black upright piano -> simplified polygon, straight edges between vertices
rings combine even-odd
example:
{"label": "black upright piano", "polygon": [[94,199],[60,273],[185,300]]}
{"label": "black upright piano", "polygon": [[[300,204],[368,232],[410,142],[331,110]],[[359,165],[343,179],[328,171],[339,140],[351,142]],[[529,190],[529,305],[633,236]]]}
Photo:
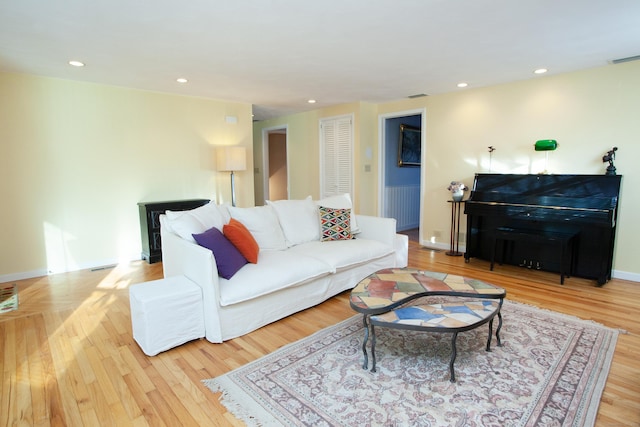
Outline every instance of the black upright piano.
{"label": "black upright piano", "polygon": [[[568,272],[573,276],[597,280],[599,286],[611,279],[611,275],[615,236],[617,211],[621,179],[621,175],[540,175],[518,174],[476,174],[470,197],[465,204],[465,213],[467,217],[467,226],[465,262],[474,257],[487,260],[493,260],[496,248],[495,240],[496,230],[527,230],[531,235],[549,233],[565,233],[572,236],[571,264]],[[562,271],[562,259],[554,248],[540,244],[535,238],[530,242],[515,242],[500,260],[507,264],[532,266],[547,271]]]}

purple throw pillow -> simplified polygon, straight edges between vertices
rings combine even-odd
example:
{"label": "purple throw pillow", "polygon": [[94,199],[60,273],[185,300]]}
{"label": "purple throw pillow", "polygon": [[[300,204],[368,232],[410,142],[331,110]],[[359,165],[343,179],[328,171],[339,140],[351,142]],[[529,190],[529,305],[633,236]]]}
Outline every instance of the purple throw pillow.
{"label": "purple throw pillow", "polygon": [[200,234],[193,234],[193,237],[199,245],[209,249],[213,252],[216,260],[219,275],[225,279],[229,279],[241,268],[248,262],[246,259],[230,241],[225,237],[221,231],[214,227]]}

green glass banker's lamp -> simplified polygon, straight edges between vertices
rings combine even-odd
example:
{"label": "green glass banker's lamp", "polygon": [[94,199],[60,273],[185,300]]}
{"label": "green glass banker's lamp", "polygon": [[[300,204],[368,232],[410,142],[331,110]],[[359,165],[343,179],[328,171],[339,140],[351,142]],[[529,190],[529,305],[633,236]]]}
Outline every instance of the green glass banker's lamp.
{"label": "green glass banker's lamp", "polygon": [[558,145],[557,140],[547,139],[543,140],[537,140],[534,146],[535,151],[546,151],[545,164],[545,170],[540,174],[548,174],[547,170],[548,162],[549,151],[553,151],[557,149]]}

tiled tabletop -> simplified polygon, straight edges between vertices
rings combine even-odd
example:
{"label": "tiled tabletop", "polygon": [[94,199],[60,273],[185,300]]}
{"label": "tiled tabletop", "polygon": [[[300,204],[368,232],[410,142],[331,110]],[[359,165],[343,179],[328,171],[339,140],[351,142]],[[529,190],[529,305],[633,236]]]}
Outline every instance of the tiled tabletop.
{"label": "tiled tabletop", "polygon": [[351,292],[350,305],[356,311],[366,314],[378,314],[386,312],[412,299],[424,296],[437,295],[466,296],[484,299],[503,299],[506,295],[506,291],[498,286],[475,279],[461,276],[409,268],[380,270],[359,282]]}

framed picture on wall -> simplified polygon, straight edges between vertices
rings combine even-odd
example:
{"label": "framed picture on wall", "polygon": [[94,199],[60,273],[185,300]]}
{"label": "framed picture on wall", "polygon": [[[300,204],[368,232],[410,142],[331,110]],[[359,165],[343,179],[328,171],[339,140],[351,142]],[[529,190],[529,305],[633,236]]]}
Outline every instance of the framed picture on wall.
{"label": "framed picture on wall", "polygon": [[404,167],[409,166],[413,167],[421,165],[421,129],[419,128],[403,124],[401,124],[400,129],[398,149],[398,167]]}

